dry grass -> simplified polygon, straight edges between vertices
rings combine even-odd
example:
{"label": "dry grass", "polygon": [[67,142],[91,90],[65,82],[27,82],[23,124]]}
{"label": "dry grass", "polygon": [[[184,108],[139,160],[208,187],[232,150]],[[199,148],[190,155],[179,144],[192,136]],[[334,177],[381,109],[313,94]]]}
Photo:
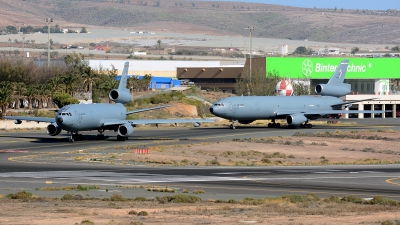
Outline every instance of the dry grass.
{"label": "dry grass", "polygon": [[[200,223],[215,224],[248,224],[243,221],[254,221],[258,224],[315,224],[318,220],[328,224],[380,224],[385,221],[394,221],[400,217],[400,206],[357,204],[345,202],[336,203],[321,199],[311,199],[295,202],[284,198],[262,199],[247,199],[234,203],[229,203],[222,201],[214,200],[192,203],[175,203],[141,202],[129,200],[112,202],[100,200],[75,200],[63,201],[55,199],[40,198],[40,200],[32,199],[28,201],[5,199],[0,199],[2,214],[0,224],[14,224],[18,216],[18,224],[39,224],[43,225],[54,224],[54,220],[59,224],[78,224],[82,221],[90,221],[96,224],[133,224],[138,221],[147,224],[196,224]],[[19,216],[19,212],[24,212],[23,216]],[[139,219],[140,214],[146,218]]]}

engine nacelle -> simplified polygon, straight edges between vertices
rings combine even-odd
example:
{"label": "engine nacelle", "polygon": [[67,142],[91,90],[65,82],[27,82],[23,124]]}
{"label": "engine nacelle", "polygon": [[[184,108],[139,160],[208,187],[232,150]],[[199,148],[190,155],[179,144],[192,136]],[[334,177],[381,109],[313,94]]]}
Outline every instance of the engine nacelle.
{"label": "engine nacelle", "polygon": [[123,91],[115,89],[112,89],[109,94],[109,98],[116,103],[120,103],[125,104],[131,101],[131,93],[130,95],[129,91]]}
{"label": "engine nacelle", "polygon": [[118,129],[118,134],[121,136],[126,137],[132,135],[134,131],[134,129],[131,124],[127,123],[126,124],[120,125]]}
{"label": "engine nacelle", "polygon": [[200,123],[196,122],[194,123],[194,127],[200,127],[202,125]]}
{"label": "engine nacelle", "polygon": [[349,84],[343,83],[341,84],[330,85],[328,84],[318,84],[315,88],[315,92],[323,96],[329,96],[340,97],[345,95],[351,92],[351,85]]}
{"label": "engine nacelle", "polygon": [[295,114],[291,115],[288,115],[286,118],[287,123],[290,125],[292,125],[296,126],[301,124],[302,123],[307,121],[308,119],[302,114]]}
{"label": "engine nacelle", "polygon": [[249,124],[255,121],[253,120],[239,120],[237,121],[241,124]]}
{"label": "engine nacelle", "polygon": [[14,123],[17,124],[22,124],[22,120],[15,120]]}
{"label": "engine nacelle", "polygon": [[48,125],[47,128],[47,133],[51,136],[57,136],[62,130],[56,123],[52,123]]}

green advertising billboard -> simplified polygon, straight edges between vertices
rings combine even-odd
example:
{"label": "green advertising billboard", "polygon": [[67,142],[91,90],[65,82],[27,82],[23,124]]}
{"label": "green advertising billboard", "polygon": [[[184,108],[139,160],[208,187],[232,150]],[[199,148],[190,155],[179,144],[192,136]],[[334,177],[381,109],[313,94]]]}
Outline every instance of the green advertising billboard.
{"label": "green advertising billboard", "polygon": [[343,59],[349,59],[349,64],[346,75],[346,79],[400,79],[400,58],[311,58],[301,58],[279,57],[266,57],[266,73],[275,71],[279,72],[279,76],[294,79],[329,79],[333,74],[337,67]]}

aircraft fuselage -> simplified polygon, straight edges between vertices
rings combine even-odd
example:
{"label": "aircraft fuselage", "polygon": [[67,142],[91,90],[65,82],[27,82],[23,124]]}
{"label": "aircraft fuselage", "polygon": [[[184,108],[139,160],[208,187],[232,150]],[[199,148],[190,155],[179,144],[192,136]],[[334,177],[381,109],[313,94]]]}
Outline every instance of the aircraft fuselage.
{"label": "aircraft fuselage", "polygon": [[75,104],[66,106],[60,109],[57,114],[56,118],[56,122],[58,126],[64,130],[74,132],[92,130],[110,129],[110,127],[103,127],[104,120],[109,119],[115,119],[126,120],[126,109],[123,104],[114,104],[100,103],[98,104]]}
{"label": "aircraft fuselage", "polygon": [[280,116],[276,113],[284,111],[286,112],[291,111],[301,113],[302,111],[325,110],[330,110],[334,109],[331,105],[342,103],[343,101],[338,98],[326,96],[321,97],[313,96],[241,96],[239,97],[230,97],[222,99],[214,103],[210,109],[211,113],[219,117],[231,120],[251,120],[274,119],[285,119],[286,115]]}

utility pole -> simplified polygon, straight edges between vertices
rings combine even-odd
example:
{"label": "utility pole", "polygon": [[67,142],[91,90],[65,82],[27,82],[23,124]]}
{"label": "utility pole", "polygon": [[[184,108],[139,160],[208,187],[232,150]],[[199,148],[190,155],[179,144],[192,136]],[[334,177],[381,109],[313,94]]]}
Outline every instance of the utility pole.
{"label": "utility pole", "polygon": [[50,37],[49,39],[50,33],[50,23],[53,22],[53,18],[46,18],[46,22],[48,23],[48,60],[47,65],[49,68],[50,64]]}
{"label": "utility pole", "polygon": [[[244,29],[248,29],[250,32],[250,56],[249,54],[250,58],[250,62],[249,60],[250,66],[249,70],[250,78],[250,84],[251,84],[252,68],[252,34],[254,30],[254,28],[252,25],[251,27],[247,27]],[[250,95],[250,92],[248,88],[248,95]]]}
{"label": "utility pole", "polygon": [[26,38],[25,34],[21,34],[22,41],[23,45],[23,53],[22,57],[25,57],[24,45],[25,41],[25,36]]}

